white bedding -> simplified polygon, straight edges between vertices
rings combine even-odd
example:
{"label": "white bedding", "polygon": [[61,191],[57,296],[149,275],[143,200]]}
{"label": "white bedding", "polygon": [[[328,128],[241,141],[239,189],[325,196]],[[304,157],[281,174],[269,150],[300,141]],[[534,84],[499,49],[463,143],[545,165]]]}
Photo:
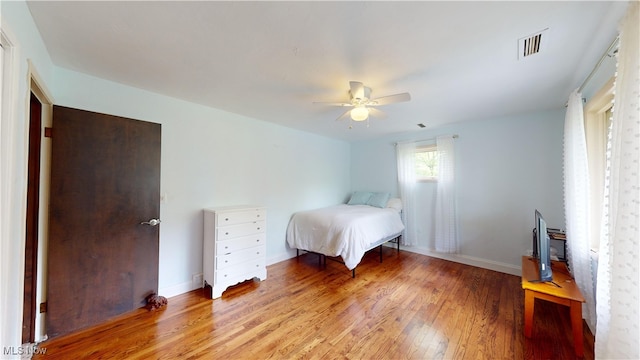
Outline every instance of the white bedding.
{"label": "white bedding", "polygon": [[298,212],[293,215],[288,226],[286,238],[290,247],[319,253],[329,256],[341,256],[348,269],[352,270],[357,266],[366,251],[370,249],[377,242],[395,235],[399,235],[404,228],[398,211],[391,208],[381,208],[365,205],[350,205],[342,204],[325,208]]}

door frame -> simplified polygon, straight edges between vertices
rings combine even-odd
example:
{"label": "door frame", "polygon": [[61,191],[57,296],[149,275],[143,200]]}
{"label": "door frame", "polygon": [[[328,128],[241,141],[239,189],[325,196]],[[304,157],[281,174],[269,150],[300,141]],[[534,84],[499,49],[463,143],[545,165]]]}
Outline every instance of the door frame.
{"label": "door frame", "polygon": [[12,180],[21,178],[20,167],[22,159],[17,158],[21,155],[22,136],[25,132],[21,108],[25,104],[19,84],[22,79],[20,75],[20,48],[16,38],[4,22],[0,26],[0,41],[3,49],[2,88],[0,134],[0,172],[2,176],[0,180],[0,247],[0,281],[3,285],[0,289],[0,308],[8,310],[2,314],[8,317],[0,325],[1,340],[9,344],[15,344],[20,339],[22,299],[18,296],[22,290],[24,247],[23,225],[25,220],[23,211],[22,194],[23,184],[19,181]]}
{"label": "door frame", "polygon": [[[48,214],[50,190],[51,146],[51,139],[44,136],[46,127],[52,128],[52,116],[54,100],[33,63],[28,59],[28,77],[29,81],[28,98],[32,92],[42,104],[41,130],[40,171],[39,202],[38,209],[37,265],[35,296],[35,307],[34,342],[39,342],[46,339],[45,312],[40,312],[40,304],[46,303],[47,253],[49,214]],[[26,142],[24,148],[28,150],[28,131],[25,131]],[[30,114],[29,104],[27,104],[26,119],[28,121]],[[29,125],[27,121],[24,128],[28,129]],[[24,174],[25,180],[28,176],[26,170]],[[28,159],[25,151],[25,164]],[[26,216],[26,204],[24,210]],[[24,280],[24,272],[21,276]],[[26,189],[24,196],[26,200]]]}

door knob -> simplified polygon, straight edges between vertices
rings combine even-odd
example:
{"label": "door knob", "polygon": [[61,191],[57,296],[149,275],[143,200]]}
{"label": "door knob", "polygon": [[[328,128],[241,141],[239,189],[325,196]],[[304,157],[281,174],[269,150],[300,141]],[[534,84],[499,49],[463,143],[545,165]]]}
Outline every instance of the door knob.
{"label": "door knob", "polygon": [[142,224],[152,226],[157,226],[161,221],[158,219],[151,219],[148,221],[143,222],[139,223]]}

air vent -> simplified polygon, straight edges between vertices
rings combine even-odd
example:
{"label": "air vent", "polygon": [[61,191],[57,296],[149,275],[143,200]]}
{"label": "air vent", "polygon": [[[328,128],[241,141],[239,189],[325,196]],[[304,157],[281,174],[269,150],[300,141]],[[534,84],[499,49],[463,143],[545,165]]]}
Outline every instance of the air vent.
{"label": "air vent", "polygon": [[535,34],[519,39],[518,44],[519,44],[518,51],[518,58],[522,59],[529,56],[540,53],[547,45],[549,40],[548,35],[548,28]]}

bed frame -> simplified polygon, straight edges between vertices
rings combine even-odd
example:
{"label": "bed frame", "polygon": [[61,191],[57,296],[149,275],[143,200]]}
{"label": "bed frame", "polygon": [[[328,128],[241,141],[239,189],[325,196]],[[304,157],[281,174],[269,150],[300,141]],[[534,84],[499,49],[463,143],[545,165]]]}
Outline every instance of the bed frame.
{"label": "bed frame", "polygon": [[[380,263],[383,263],[382,246],[384,243],[391,242],[396,244],[397,249],[398,253],[400,251],[401,233],[399,233],[380,240],[371,245],[365,252],[365,253],[377,247],[379,248]],[[327,256],[323,254],[317,252],[309,251],[301,249],[296,249],[296,258],[300,256],[300,251],[304,252],[318,255],[319,266],[326,267],[326,261],[327,259],[344,264],[344,262],[339,257]],[[352,278],[355,278],[356,272],[355,272],[357,267],[352,270]]]}

